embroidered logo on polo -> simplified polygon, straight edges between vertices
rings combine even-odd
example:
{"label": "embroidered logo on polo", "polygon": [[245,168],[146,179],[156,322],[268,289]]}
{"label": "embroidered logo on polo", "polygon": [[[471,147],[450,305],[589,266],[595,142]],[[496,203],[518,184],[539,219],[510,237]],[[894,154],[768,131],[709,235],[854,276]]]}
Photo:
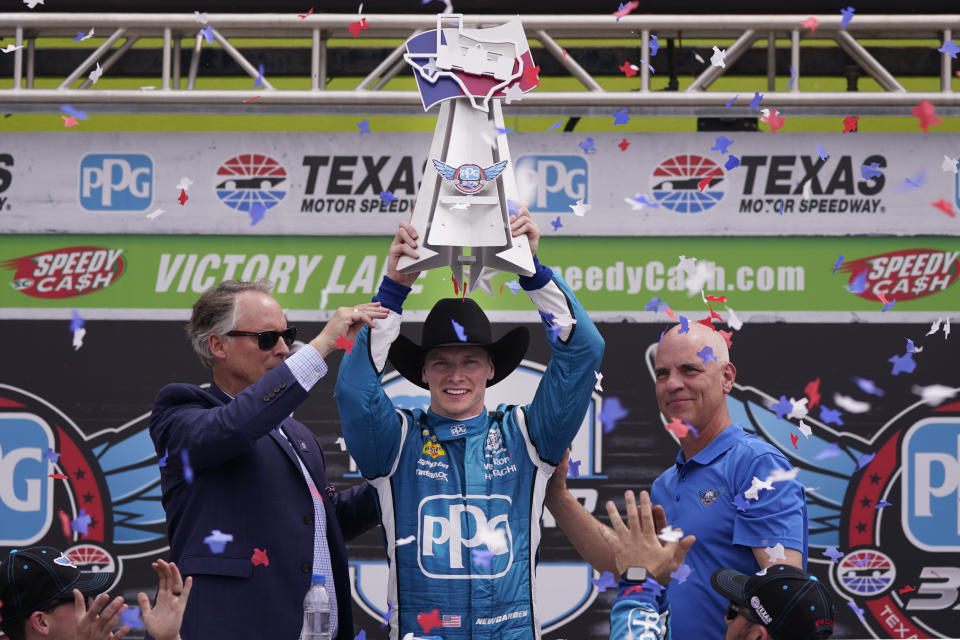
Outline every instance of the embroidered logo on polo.
{"label": "embroidered logo on polo", "polygon": [[718,489],[710,489],[706,490],[698,489],[697,491],[699,499],[704,506],[710,506],[723,492],[725,487],[721,487]]}
{"label": "embroidered logo on polo", "polygon": [[422,451],[425,455],[429,455],[435,459],[440,456],[447,454],[439,442],[429,441],[424,444]]}

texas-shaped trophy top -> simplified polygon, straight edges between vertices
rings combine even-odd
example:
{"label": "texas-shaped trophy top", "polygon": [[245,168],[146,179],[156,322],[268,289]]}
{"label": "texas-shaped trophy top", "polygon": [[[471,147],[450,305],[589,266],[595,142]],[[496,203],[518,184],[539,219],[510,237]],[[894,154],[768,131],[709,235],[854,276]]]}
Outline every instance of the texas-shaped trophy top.
{"label": "texas-shaped trophy top", "polygon": [[455,279],[471,291],[481,282],[488,282],[495,271],[501,270],[529,276],[535,271],[526,235],[511,237],[509,222],[521,199],[507,141],[500,99],[517,99],[540,84],[521,22],[517,18],[496,27],[464,28],[462,14],[437,15],[437,28],[413,36],[406,41],[404,58],[412,67],[425,112],[439,103],[439,112],[428,156],[431,160],[420,187],[410,222],[420,237],[417,260],[402,255],[397,267],[405,274],[449,265]]}

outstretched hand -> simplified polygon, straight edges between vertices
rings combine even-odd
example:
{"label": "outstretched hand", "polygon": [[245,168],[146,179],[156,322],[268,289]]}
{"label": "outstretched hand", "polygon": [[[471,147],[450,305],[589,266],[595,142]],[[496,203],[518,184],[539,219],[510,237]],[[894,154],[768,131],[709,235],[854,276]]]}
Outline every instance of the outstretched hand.
{"label": "outstretched hand", "polygon": [[326,357],[332,351],[344,348],[342,341],[337,342],[341,336],[352,343],[364,325],[374,328],[376,319],[386,318],[389,314],[389,309],[382,307],[380,302],[369,302],[350,307],[339,307],[319,335],[310,342],[322,357]]}
{"label": "outstretched hand", "polygon": [[129,632],[130,627],[126,625],[114,632],[119,622],[119,615],[128,608],[122,598],[118,596],[111,601],[109,595],[105,593],[100,594],[91,602],[88,610],[83,596],[79,590],[73,589],[74,611],[77,629],[76,640],[120,640]]}
{"label": "outstretched hand", "polygon": [[625,494],[628,527],[623,522],[615,504],[611,500],[605,504],[611,521],[612,530],[601,525],[600,533],[615,555],[618,572],[622,574],[630,566],[644,567],[662,585],[666,586],[671,580],[670,574],[677,569],[695,540],[694,535],[688,535],[678,542],[662,542],[657,536],[658,530],[655,526],[653,509],[649,495],[645,490],[640,493],[639,511],[633,491],[627,490]]}
{"label": "outstretched hand", "polygon": [[157,640],[178,640],[183,616],[192,586],[192,577],[187,577],[185,584],[175,564],[159,559],[151,564],[159,579],[158,590],[155,604],[151,609],[149,597],[143,592],[138,593],[138,601],[141,612],[141,618],[148,633]]}

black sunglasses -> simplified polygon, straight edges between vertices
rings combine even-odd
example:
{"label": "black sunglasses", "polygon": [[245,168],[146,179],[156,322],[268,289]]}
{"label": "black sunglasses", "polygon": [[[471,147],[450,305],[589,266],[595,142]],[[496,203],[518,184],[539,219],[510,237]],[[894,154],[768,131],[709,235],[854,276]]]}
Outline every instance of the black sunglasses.
{"label": "black sunglasses", "polygon": [[755,623],[760,624],[760,621],[748,610],[731,601],[728,606],[725,616],[727,620],[734,620],[739,615],[741,615],[749,621]]}
{"label": "black sunglasses", "polygon": [[288,347],[292,345],[296,338],[297,332],[297,327],[289,327],[283,331],[265,331],[261,332],[239,331],[231,331],[226,334],[228,336],[250,336],[257,337],[259,349],[264,350],[271,350],[277,343],[281,336]]}

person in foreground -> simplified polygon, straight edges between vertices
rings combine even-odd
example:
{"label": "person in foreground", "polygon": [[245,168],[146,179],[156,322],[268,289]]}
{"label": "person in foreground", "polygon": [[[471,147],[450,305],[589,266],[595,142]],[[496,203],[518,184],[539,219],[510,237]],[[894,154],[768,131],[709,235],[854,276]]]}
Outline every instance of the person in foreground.
{"label": "person in foreground", "polygon": [[[721,633],[710,621],[723,615],[727,602],[710,587],[709,576],[721,566],[750,574],[776,563],[805,566],[807,550],[807,515],[804,491],[786,457],[776,448],[747,433],[739,424],[733,423],[726,402],[737,375],[724,338],[711,328],[691,321],[687,328],[677,324],[664,334],[655,356],[654,372],[657,403],[666,423],[677,420],[693,428],[681,439],[675,464],[662,473],[651,486],[651,500],[662,507],[670,524],[696,536],[698,542],[685,560],[693,572],[684,582],[674,585],[674,632],[677,638],[720,639]],[[547,505],[578,552],[598,571],[613,571],[614,562],[596,527],[597,522],[566,489],[565,464],[560,464],[548,491]]]}
{"label": "person in foreground", "polygon": [[[679,581],[670,582],[670,574],[677,570],[694,541],[694,536],[687,536],[678,542],[661,542],[656,535],[657,528],[648,495],[641,491],[639,510],[631,491],[625,493],[628,526],[624,525],[613,503],[606,503],[613,528],[597,528],[614,557],[621,577],[617,597],[611,609],[611,640],[665,640],[682,637],[670,631],[675,618],[669,614]],[[719,569],[712,574],[710,582],[716,593],[729,602],[725,616],[726,628],[723,640],[823,640],[831,635],[834,627],[835,607],[826,589],[815,576],[791,565],[776,564],[749,575],[730,569]],[[719,618],[703,621],[719,633],[722,629]]]}
{"label": "person in foreground", "polygon": [[338,309],[317,336],[291,356],[289,347],[297,336],[266,282],[225,281],[204,293],[194,305],[187,333],[201,361],[213,370],[213,384],[206,389],[190,384],[168,384],[157,395],[150,421],[150,432],[160,461],[162,501],[166,514],[171,557],[197,584],[184,616],[183,633],[190,640],[249,638],[297,639],[303,624],[303,599],[310,586],[312,574],[324,574],[331,601],[331,632],[339,640],[354,640],[351,595],[345,541],[377,525],[376,494],[364,483],[339,493],[327,479],[321,444],[312,431],[291,416],[319,378],[327,373],[325,357],[387,311],[372,303]]}
{"label": "person in foreground", "polygon": [[[112,572],[82,572],[58,550],[52,547],[32,547],[12,551],[0,566],[0,628],[10,640],[120,640],[131,630],[126,624],[118,628],[122,614],[128,607],[120,596],[111,600],[107,594],[100,592],[115,579]],[[180,640],[179,630],[192,585],[192,579],[188,577],[185,584],[175,564],[159,559],[151,564],[159,579],[155,605],[151,608],[149,597],[141,591],[138,596],[141,620],[146,631],[156,640]],[[88,609],[85,597],[93,599]]]}
{"label": "person in foreground", "polygon": [[[525,208],[511,223],[512,235],[526,234],[534,257],[535,275],[518,279],[545,321],[552,357],[531,403],[519,407],[502,405],[488,415],[485,405],[486,388],[504,379],[520,364],[528,345],[528,329],[520,326],[494,342],[486,315],[472,298],[438,300],[425,320],[420,345],[399,335],[403,302],[417,274],[400,274],[396,267],[401,254],[416,256],[416,230],[402,223],[390,248],[387,273],[376,297],[391,314],[372,329],[361,329],[356,345],[341,363],[335,393],[346,443],[362,474],[378,490],[389,564],[390,637],[394,640],[409,632],[420,634],[428,627],[441,627],[444,639],[491,638],[516,640],[541,637],[535,598],[535,573],[539,550],[541,515],[546,484],[584,420],[605,344],[593,323],[564,281],[535,259],[540,232]],[[380,384],[388,356],[392,364],[408,381],[430,391],[429,411],[396,408]]]}

